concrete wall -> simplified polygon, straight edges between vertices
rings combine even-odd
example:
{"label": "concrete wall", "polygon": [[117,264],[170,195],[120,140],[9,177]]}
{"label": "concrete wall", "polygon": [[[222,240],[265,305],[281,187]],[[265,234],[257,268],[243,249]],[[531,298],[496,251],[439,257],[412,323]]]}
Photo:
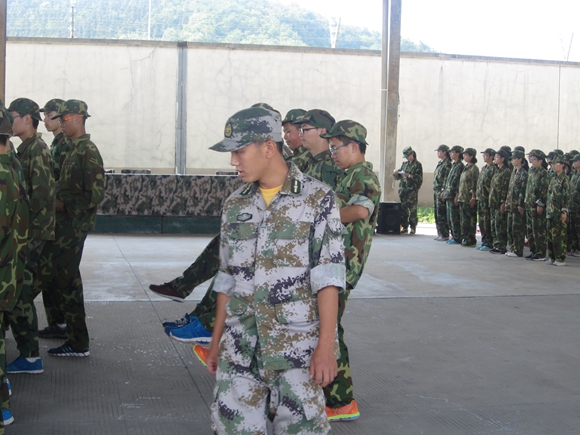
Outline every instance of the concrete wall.
{"label": "concrete wall", "polygon": [[[432,54],[404,53],[401,62],[400,102],[397,150],[410,145],[416,150],[425,172],[425,183],[419,198],[422,203],[430,204],[432,172],[437,160],[434,149],[441,143],[474,147],[478,150],[505,145],[550,150],[557,147],[567,150],[578,148],[580,99],[580,63],[533,61]],[[153,173],[175,173],[177,99],[179,55],[177,43],[166,42],[9,38],[7,50],[7,103],[20,96],[30,97],[42,105],[50,98],[78,98],[87,101],[92,116],[86,127],[101,150],[107,168],[151,169]],[[229,169],[229,156],[210,151],[206,148],[221,139],[225,122],[229,115],[256,102],[268,102],[283,113],[292,108],[321,108],[329,111],[337,120],[348,118],[360,121],[368,128],[369,148],[367,158],[379,169],[380,105],[380,53],[367,51],[188,43],[185,82],[187,98],[186,173],[206,174]],[[403,162],[398,152],[397,163]]]}

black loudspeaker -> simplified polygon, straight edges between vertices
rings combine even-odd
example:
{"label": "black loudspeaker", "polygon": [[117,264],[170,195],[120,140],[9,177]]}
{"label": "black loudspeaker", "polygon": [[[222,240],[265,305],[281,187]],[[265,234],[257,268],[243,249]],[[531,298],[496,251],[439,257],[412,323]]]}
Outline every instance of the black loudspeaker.
{"label": "black loudspeaker", "polygon": [[401,212],[401,204],[398,202],[381,202],[379,206],[379,211],[377,221],[377,234],[400,234]]}

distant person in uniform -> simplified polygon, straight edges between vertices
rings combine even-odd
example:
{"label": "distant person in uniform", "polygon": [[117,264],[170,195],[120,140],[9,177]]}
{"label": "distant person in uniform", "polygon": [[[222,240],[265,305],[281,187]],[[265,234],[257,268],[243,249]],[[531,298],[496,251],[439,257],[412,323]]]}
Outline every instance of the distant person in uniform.
{"label": "distant person in uniform", "polygon": [[442,144],[435,150],[437,153],[437,157],[440,159],[434,171],[433,189],[434,191],[434,212],[437,232],[437,236],[433,240],[440,241],[445,241],[449,240],[449,227],[446,212],[446,204],[441,197],[441,193],[444,191],[446,178],[451,168],[451,163],[449,155],[449,146]]}
{"label": "distant person in uniform", "polygon": [[400,169],[395,169],[392,174],[396,180],[400,180],[398,193],[401,203],[401,234],[415,234],[418,221],[417,213],[418,199],[418,193],[423,181],[423,172],[422,165],[417,159],[416,153],[410,146],[403,149],[403,155],[405,159]]}

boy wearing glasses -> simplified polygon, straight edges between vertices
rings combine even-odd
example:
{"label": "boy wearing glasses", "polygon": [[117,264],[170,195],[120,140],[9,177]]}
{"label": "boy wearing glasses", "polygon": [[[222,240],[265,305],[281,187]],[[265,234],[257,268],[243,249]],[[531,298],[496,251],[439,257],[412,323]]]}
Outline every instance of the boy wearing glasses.
{"label": "boy wearing glasses", "polygon": [[43,362],[39,355],[38,322],[36,309],[33,301],[37,295],[34,290],[40,256],[45,244],[53,240],[55,236],[55,182],[53,177],[51,156],[48,147],[36,131],[41,118],[38,104],[27,98],[18,98],[11,103],[7,110],[13,118],[12,130],[22,141],[17,150],[17,155],[21,163],[27,187],[28,196],[30,200],[28,242],[24,280],[19,298],[13,310],[7,315],[20,355],[7,366],[7,373],[21,373],[38,374],[43,372]]}
{"label": "boy wearing glasses", "polygon": [[86,132],[85,123],[89,116],[86,103],[79,100],[68,100],[60,106],[60,110],[52,119],[60,119],[64,135],[70,140],[70,148],[62,161],[60,178],[56,191],[56,235],[55,240],[46,244],[39,263],[42,271],[38,278],[39,289],[46,292],[58,302],[59,309],[64,315],[67,327],[67,340],[62,346],[48,350],[49,355],[63,357],[89,357],[89,337],[86,325],[82,282],[79,270],[84,245],[88,232],[95,228],[97,207],[104,197],[104,175],[103,162],[99,151]]}
{"label": "boy wearing glasses", "polygon": [[350,291],[355,288],[363,272],[364,265],[370,251],[381,195],[380,183],[373,170],[373,165],[365,160],[367,129],[356,121],[344,120],[336,123],[328,132],[320,136],[330,140],[330,152],[336,165],[347,173],[335,190],[339,203],[341,220],[348,231],[345,237],[346,279],[347,284],[345,291],[339,294],[338,327],[340,354],[338,362],[338,374],[335,380],[324,389],[327,406],[326,411],[330,421],[347,421],[359,418],[360,413],[353,395],[353,386],[349,360],[348,349],[344,341],[344,330],[341,324],[341,320]]}

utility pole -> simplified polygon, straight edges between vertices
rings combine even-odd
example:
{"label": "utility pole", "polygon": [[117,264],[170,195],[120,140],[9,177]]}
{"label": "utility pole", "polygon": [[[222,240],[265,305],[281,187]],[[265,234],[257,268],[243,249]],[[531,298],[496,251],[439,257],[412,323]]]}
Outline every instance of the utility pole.
{"label": "utility pole", "polygon": [[70,37],[71,39],[75,38],[75,10],[76,0],[70,0],[71,8],[71,18]]}
{"label": "utility pole", "polygon": [[5,99],[6,77],[6,49],[7,27],[7,0],[0,0],[0,98],[5,105],[6,103]]}
{"label": "utility pole", "polygon": [[340,17],[330,17],[329,20],[330,36],[331,44],[331,48],[336,48],[336,46],[340,29],[341,19]]}
{"label": "utility pole", "polygon": [[148,40],[152,39],[151,38],[151,0],[149,0],[148,7],[149,5],[148,14]]}
{"label": "utility pole", "polygon": [[[390,9],[388,0],[383,0],[383,29],[382,66],[383,70],[382,74],[381,123],[381,168],[383,180],[383,197],[385,201],[397,201],[398,197],[394,187],[392,173],[395,168],[397,147],[397,131],[399,95],[400,49],[402,0],[390,0]],[[387,42],[384,35],[388,35],[388,52],[386,48]]]}

